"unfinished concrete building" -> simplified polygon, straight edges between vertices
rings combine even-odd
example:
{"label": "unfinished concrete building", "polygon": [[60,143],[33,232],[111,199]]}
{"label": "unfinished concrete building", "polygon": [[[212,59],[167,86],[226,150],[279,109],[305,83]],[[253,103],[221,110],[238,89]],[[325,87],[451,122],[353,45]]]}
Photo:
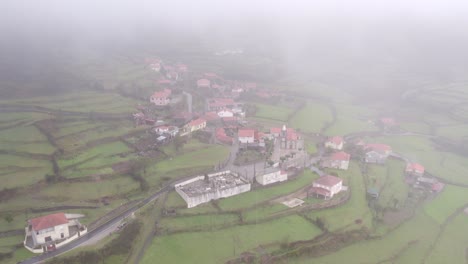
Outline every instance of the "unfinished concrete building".
{"label": "unfinished concrete building", "polygon": [[186,202],[189,209],[200,204],[206,203],[212,200],[233,196],[241,193],[250,191],[252,185],[246,179],[242,178],[239,174],[229,171],[220,172],[196,177],[175,185],[175,189]]}

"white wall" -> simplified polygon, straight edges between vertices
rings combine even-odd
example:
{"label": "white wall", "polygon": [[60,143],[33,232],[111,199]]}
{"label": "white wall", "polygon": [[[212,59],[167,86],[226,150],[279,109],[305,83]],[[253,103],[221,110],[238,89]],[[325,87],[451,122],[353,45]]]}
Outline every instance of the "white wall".
{"label": "white wall", "polygon": [[64,238],[68,238],[69,236],[69,232],[68,224],[69,223],[56,226],[51,230],[51,231],[43,233],[42,234],[39,230],[39,235],[37,231],[32,231],[32,237],[35,245],[36,244],[42,244],[46,243],[45,238],[50,236],[52,240],[53,241],[57,240],[62,239],[61,235],[62,233],[64,234]]}

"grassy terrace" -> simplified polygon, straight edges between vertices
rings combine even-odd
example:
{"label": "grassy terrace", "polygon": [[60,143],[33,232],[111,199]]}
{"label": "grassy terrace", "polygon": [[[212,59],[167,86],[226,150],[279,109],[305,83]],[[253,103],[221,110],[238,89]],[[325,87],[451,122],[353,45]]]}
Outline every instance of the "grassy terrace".
{"label": "grassy terrace", "polygon": [[164,263],[218,263],[223,262],[231,257],[235,257],[243,251],[255,248],[259,245],[264,244],[310,239],[320,234],[320,230],[304,219],[298,216],[293,215],[259,225],[243,225],[217,231],[184,233],[165,236],[155,237],[151,245],[148,249],[141,263],[154,263],[155,258]]}
{"label": "grassy terrace", "polygon": [[[435,238],[439,227],[430,217],[419,211],[416,216],[409,221],[404,223],[402,226],[379,239],[372,239],[367,241],[357,242],[351,245],[331,254],[313,259],[314,263],[338,263],[345,259],[349,263],[376,263],[380,262],[385,263],[385,260],[392,258],[399,263],[420,263],[423,258],[424,253],[428,250],[430,245]],[[301,259],[296,262],[292,261],[291,263],[310,263],[312,259]]]}
{"label": "grassy terrace", "polygon": [[[348,229],[360,228],[362,226],[371,227],[372,217],[370,210],[367,205],[367,202],[365,197],[366,193],[366,189],[364,183],[364,177],[361,175],[359,167],[356,162],[351,162],[348,171],[338,171],[339,176],[344,179],[344,184],[349,186],[352,192],[350,200],[342,206],[318,211],[312,211],[307,215],[312,219],[319,217],[323,219],[327,227],[331,231],[335,231],[343,228]],[[355,224],[354,221],[359,219],[363,222],[360,224]]]}

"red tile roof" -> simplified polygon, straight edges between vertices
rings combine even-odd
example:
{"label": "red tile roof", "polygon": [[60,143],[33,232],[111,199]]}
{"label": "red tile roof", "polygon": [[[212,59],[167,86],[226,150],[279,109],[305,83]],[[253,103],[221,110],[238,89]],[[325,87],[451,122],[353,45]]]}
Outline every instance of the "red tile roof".
{"label": "red tile roof", "polygon": [[331,159],[333,160],[348,161],[350,160],[350,154],[349,154],[345,152],[336,152],[331,155]]}
{"label": "red tile roof", "polygon": [[203,117],[204,119],[208,121],[212,121],[220,119],[220,118],[216,112],[206,112],[204,116]]}
{"label": "red tile roof", "polygon": [[155,92],[152,96],[154,98],[166,98],[170,96],[172,92],[170,89],[163,89],[165,90]]}
{"label": "red tile roof", "polygon": [[385,117],[386,118],[381,118],[380,121],[383,125],[389,126],[393,126],[397,125],[397,123],[393,118]]}
{"label": "red tile roof", "polygon": [[[290,140],[298,140],[300,138],[299,134],[294,130],[296,129],[291,128],[287,128],[286,131],[287,139]],[[271,134],[280,134],[280,136],[282,132],[282,128],[271,128],[270,131]]]}
{"label": "red tile roof", "polygon": [[170,84],[171,82],[171,81],[166,79],[165,79],[158,80],[158,83],[161,84]]}
{"label": "red tile roof", "polygon": [[406,171],[409,172],[413,172],[413,171],[417,172],[424,173],[425,169],[421,164],[415,163],[408,163],[406,167]]}
{"label": "red tile roof", "polygon": [[255,137],[255,130],[253,129],[239,129],[238,133],[238,137],[253,137],[251,138]]}
{"label": "red tile roof", "polygon": [[329,175],[325,175],[327,176],[323,176],[314,181],[314,183],[326,186],[332,187],[342,182],[342,179],[335,176]]}
{"label": "red tile roof", "polygon": [[34,231],[37,231],[68,223],[68,219],[66,217],[64,213],[54,213],[56,214],[52,214],[35,218],[34,218],[30,220],[29,221]]}
{"label": "red tile roof", "polygon": [[332,136],[334,137],[330,137],[327,142],[330,142],[336,145],[339,145],[343,143],[343,138],[340,136]]}
{"label": "red tile roof", "polygon": [[206,122],[207,121],[201,118],[197,118],[199,119],[192,120],[191,123],[190,121],[188,125],[193,127],[194,126],[198,126]]}
{"label": "red tile roof", "polygon": [[233,138],[228,136],[224,128],[217,128],[216,132],[216,136],[218,140],[225,143],[232,144],[233,140]]}
{"label": "red tile roof", "polygon": [[392,150],[390,146],[383,144],[366,144],[364,147],[364,149],[369,150],[373,150],[379,152],[390,152]]}

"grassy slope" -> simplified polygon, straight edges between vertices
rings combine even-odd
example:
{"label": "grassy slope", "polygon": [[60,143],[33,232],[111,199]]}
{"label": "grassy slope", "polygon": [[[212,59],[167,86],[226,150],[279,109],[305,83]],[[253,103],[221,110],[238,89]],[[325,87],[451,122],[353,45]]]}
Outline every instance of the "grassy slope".
{"label": "grassy slope", "polygon": [[220,263],[244,251],[266,243],[310,239],[320,234],[320,230],[299,216],[291,216],[258,225],[244,225],[218,231],[208,232],[186,233],[164,236],[155,238],[152,244],[148,249],[141,263],[154,263],[155,261],[163,263]]}
{"label": "grassy slope", "polygon": [[326,123],[332,121],[332,115],[329,109],[326,105],[314,103],[309,102],[306,106],[294,115],[290,122],[292,127],[299,129],[304,132],[313,132],[318,133],[324,127]]}

